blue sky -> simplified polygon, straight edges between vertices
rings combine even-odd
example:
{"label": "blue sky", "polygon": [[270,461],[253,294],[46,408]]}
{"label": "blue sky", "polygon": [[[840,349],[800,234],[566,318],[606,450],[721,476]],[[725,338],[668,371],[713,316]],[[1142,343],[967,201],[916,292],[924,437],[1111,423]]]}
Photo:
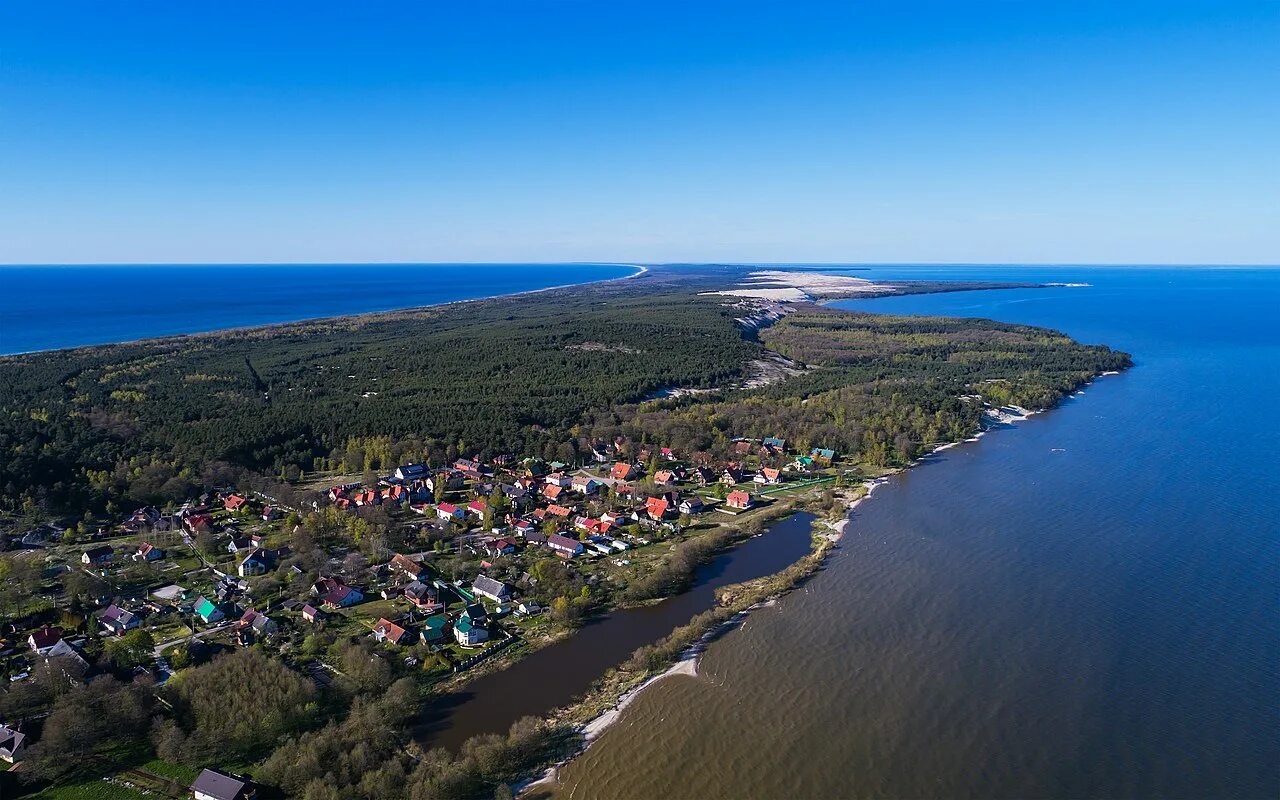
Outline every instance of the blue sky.
{"label": "blue sky", "polygon": [[1280,263],[1280,3],[1199,2],[771,3],[626,2],[192,3],[170,2],[11,2],[0,5],[0,262],[741,260],[774,261]]}

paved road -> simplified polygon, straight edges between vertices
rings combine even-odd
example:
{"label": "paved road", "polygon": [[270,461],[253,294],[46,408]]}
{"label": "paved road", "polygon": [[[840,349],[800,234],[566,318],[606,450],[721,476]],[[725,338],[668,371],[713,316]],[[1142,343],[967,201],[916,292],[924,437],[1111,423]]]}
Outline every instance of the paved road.
{"label": "paved road", "polygon": [[153,650],[153,657],[160,657],[163,651],[167,648],[192,638],[196,639],[200,639],[225,629],[235,624],[239,620],[230,620],[217,626],[199,631],[192,635],[191,634],[163,642],[155,646]]}

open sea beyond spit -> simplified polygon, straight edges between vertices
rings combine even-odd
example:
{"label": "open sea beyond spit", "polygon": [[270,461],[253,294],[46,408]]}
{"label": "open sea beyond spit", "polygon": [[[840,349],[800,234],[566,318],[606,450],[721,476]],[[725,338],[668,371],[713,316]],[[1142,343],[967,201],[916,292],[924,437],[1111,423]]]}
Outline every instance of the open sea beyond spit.
{"label": "open sea beyond spit", "polygon": [[636,267],[613,264],[444,264],[114,265],[0,266],[0,355],[378,311],[410,308],[629,276],[639,272]]}

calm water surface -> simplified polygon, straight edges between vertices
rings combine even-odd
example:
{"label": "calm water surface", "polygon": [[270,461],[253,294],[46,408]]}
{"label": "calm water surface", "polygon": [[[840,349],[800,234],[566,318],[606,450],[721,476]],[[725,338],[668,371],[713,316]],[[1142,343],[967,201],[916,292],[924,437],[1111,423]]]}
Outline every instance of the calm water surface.
{"label": "calm water surface", "polygon": [[586,754],[563,770],[560,796],[576,798],[1043,797],[1280,797],[1280,411],[1280,270],[901,268],[873,268],[868,276],[1090,282],[1090,288],[1005,291],[893,298],[842,305],[874,311],[978,316],[1057,327],[1084,341],[1106,343],[1133,352],[1138,366],[1124,375],[1104,378],[1057,410],[952,450],[884,487],[858,509],[849,534],[828,569],[773,608],[763,609],[707,650],[697,677],[674,676],[645,692]]}
{"label": "calm water surface", "polygon": [[377,311],[417,307],[627,276],[637,272],[634,267],[598,264],[336,264],[236,265],[130,265],[0,266],[0,354],[9,354]]}
{"label": "calm water surface", "polygon": [[605,672],[628,658],[638,647],[655,642],[714,604],[714,591],[720,587],[779,572],[809,552],[812,514],[798,513],[775,523],[764,533],[722,553],[697,569],[690,590],[657,604],[620,611],[592,621],[573,636],[535,652],[506,669],[474,680],[464,690],[427,705],[420,719],[416,737],[426,748],[438,746],[454,749],[472,735],[507,732],[512,723],[525,716],[543,716],[580,696]]}

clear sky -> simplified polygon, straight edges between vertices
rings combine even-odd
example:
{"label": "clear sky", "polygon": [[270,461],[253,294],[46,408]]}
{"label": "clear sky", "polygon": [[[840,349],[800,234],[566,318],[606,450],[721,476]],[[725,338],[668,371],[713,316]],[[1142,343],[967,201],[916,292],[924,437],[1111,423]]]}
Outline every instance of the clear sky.
{"label": "clear sky", "polygon": [[635,260],[1280,263],[1280,2],[839,2],[554,2],[482,0],[405,2],[9,2],[0,4],[0,262]]}

